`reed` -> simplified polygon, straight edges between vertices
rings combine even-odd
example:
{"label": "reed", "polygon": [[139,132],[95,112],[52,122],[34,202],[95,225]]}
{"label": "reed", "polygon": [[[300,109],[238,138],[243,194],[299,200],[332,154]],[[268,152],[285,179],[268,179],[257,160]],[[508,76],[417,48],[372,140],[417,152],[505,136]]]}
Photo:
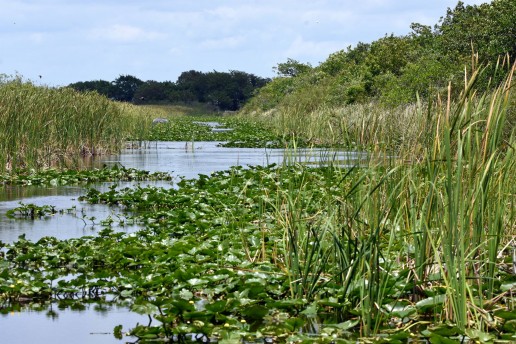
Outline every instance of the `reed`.
{"label": "reed", "polygon": [[137,130],[145,130],[146,120],[133,114],[123,106],[95,93],[79,93],[71,89],[65,88],[58,89],[35,86],[29,82],[18,79],[5,81],[0,84],[0,171],[24,168],[38,168],[53,165],[70,165],[81,156],[105,154],[119,149],[128,136],[138,136]]}
{"label": "reed", "polygon": [[[320,185],[302,172],[297,178],[283,181],[271,203],[275,210],[276,223],[283,231],[283,267],[290,280],[292,298],[314,300],[323,297],[326,285],[340,286],[342,301],[359,310],[362,334],[368,336],[377,334],[387,315],[385,305],[397,297],[393,286],[402,279],[411,280],[413,285],[410,295],[398,296],[397,304],[407,298],[418,301],[428,291],[442,290],[445,299],[443,311],[436,316],[456,325],[459,330],[473,338],[475,333],[488,332],[492,324],[483,308],[501,297],[497,284],[502,270],[505,248],[515,235],[514,205],[516,165],[514,157],[515,133],[511,117],[511,85],[514,65],[508,79],[493,92],[482,94],[475,93],[475,83],[482,70],[478,70],[467,80],[463,92],[457,100],[452,99],[450,89],[445,101],[437,101],[432,105],[417,104],[404,110],[398,118],[399,126],[393,124],[394,115],[365,105],[344,110],[340,127],[329,123],[338,123],[329,109],[327,121],[320,121],[322,112],[306,115],[320,120],[318,128],[305,128],[305,132],[329,131],[331,139],[358,142],[365,146],[379,147],[376,152],[391,156],[393,147],[397,158],[378,163],[372,160],[367,168],[342,169],[335,166],[330,167],[332,183]],[[279,118],[281,125],[302,130],[300,113],[296,110],[290,119],[286,112]],[[355,111],[366,111],[360,123]],[[315,126],[315,121],[304,121]]]}

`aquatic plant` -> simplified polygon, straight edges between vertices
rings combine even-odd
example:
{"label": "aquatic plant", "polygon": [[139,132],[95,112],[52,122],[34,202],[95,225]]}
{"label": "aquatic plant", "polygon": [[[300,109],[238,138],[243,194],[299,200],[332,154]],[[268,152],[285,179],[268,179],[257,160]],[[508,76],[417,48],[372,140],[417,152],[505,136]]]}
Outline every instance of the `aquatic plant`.
{"label": "aquatic plant", "polygon": [[152,172],[130,168],[125,168],[124,166],[114,165],[115,166],[86,170],[71,170],[47,169],[39,171],[35,170],[19,170],[14,173],[7,173],[0,175],[0,185],[39,185],[50,186],[80,184],[89,184],[97,182],[120,181],[166,180],[172,180],[172,176],[164,172]]}
{"label": "aquatic plant", "polygon": [[[270,126],[264,123],[251,119],[233,116],[173,116],[169,122],[154,126],[148,136],[144,136],[146,140],[155,141],[185,141],[189,142],[202,141],[219,141],[223,147],[270,148],[280,148],[290,145],[291,138],[275,134]],[[299,137],[298,145],[306,146]],[[216,126],[212,125],[216,122]]]}

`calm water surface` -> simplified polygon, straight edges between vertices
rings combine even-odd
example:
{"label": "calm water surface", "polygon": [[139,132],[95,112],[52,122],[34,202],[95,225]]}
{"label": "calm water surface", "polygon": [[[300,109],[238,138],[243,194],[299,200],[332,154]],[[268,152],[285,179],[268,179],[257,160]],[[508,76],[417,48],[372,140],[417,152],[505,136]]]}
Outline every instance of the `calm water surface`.
{"label": "calm water surface", "polygon": [[[110,166],[120,164],[128,168],[134,168],[154,172],[158,171],[171,173],[177,181],[180,177],[194,178],[201,174],[208,175],[215,171],[226,170],[232,166],[265,165],[274,163],[293,162],[319,163],[325,161],[348,161],[352,164],[359,159],[365,158],[363,154],[327,150],[300,150],[286,154],[282,149],[220,148],[216,142],[159,142],[150,144],[142,149],[126,149],[116,156],[102,157],[100,163]],[[87,191],[87,187],[79,186],[63,186],[59,187],[9,187],[0,189],[0,241],[11,244],[22,234],[29,240],[36,241],[45,236],[52,236],[62,239],[93,235],[102,227],[82,218],[82,214],[96,218],[96,222],[115,214],[119,209],[102,205],[91,205],[80,202],[76,199]],[[0,343],[66,343],[87,344],[120,343],[111,333],[114,327],[119,324],[124,325],[124,330],[134,327],[137,322],[146,323],[147,318],[130,312],[126,307],[110,308],[99,313],[90,305],[83,311],[58,310],[59,317],[49,317],[46,312],[24,311],[0,315]],[[34,220],[18,219],[10,219],[5,216],[5,212],[18,206],[20,202],[54,206],[58,209],[68,210],[65,213]],[[142,182],[141,185],[153,185],[165,187],[174,187],[172,182]],[[131,232],[137,230],[138,226],[114,227],[120,231]],[[92,185],[99,190],[107,190],[111,183]],[[136,185],[136,183],[118,183],[120,188]]]}

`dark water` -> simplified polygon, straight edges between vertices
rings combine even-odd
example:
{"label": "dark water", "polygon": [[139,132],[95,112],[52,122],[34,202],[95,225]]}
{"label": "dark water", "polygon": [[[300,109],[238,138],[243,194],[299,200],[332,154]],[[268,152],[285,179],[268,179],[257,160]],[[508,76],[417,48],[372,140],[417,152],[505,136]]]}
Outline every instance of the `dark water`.
{"label": "dark water", "polygon": [[[97,166],[101,164],[111,165],[120,164],[128,168],[135,168],[154,172],[158,171],[169,172],[179,180],[179,177],[194,178],[201,174],[209,175],[213,172],[228,169],[232,166],[262,165],[300,162],[317,164],[336,160],[345,164],[351,164],[365,156],[355,153],[324,150],[301,150],[286,153],[279,149],[222,148],[215,142],[160,142],[150,144],[144,149],[127,149],[115,156],[104,157],[94,162]],[[91,205],[80,202],[76,199],[87,191],[86,187],[76,186],[61,186],[59,187],[7,187],[0,190],[0,241],[12,243],[23,233],[28,240],[36,241],[45,236],[52,236],[62,239],[93,235],[102,227],[93,223],[116,214],[117,209],[102,205]],[[90,305],[85,310],[79,311],[66,310],[58,311],[58,317],[49,317],[46,312],[37,312],[26,309],[0,316],[0,343],[68,343],[85,344],[120,343],[111,333],[115,325],[122,324],[125,330],[135,326],[137,322],[147,323],[147,318],[130,312],[126,307],[112,308],[98,312]],[[58,209],[66,210],[65,213],[34,220],[6,218],[5,212],[18,206],[20,202],[54,206]],[[166,187],[174,187],[170,182],[142,182],[141,185],[154,185]],[[115,230],[130,232],[137,230],[137,225],[127,227],[114,227]],[[107,190],[111,183],[94,185],[98,189]],[[134,183],[119,183],[119,188],[134,185]],[[81,214],[98,219],[93,221],[85,220]]]}

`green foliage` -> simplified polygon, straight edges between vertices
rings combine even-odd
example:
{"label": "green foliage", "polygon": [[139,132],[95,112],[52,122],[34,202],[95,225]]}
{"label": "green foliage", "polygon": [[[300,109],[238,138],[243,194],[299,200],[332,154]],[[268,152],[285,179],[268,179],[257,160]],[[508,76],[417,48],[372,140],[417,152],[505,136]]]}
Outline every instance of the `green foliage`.
{"label": "green foliage", "polygon": [[[130,213],[141,230],[130,234],[116,232],[111,221],[101,221],[104,228],[98,235],[64,240],[46,237],[32,243],[21,236],[16,243],[3,244],[0,259],[0,299],[8,306],[21,299],[74,301],[111,299],[129,305],[131,310],[157,320],[157,324],[137,325],[127,332],[141,340],[185,340],[192,332],[204,339],[226,340],[267,338],[287,341],[310,340],[309,323],[315,320],[318,330],[317,340],[356,341],[358,336],[398,343],[419,334],[434,342],[453,342],[467,336],[483,343],[507,336],[514,328],[514,311],[505,297],[514,285],[514,277],[506,272],[513,265],[506,249],[516,230],[514,219],[514,134],[504,137],[510,82],[491,94],[476,94],[472,88],[475,75],[458,102],[425,113],[420,108],[414,114],[422,123],[418,139],[423,148],[411,147],[415,154],[375,161],[373,153],[361,167],[338,167],[340,162],[329,160],[317,167],[291,163],[287,157],[282,166],[240,167],[179,181],[176,188],[141,186],[119,189],[115,186],[104,192],[92,188],[79,200],[107,205]],[[13,212],[20,217],[35,218],[52,212],[53,208],[22,204]],[[117,327],[114,335],[120,336],[121,328]],[[405,159],[417,157],[409,165]],[[68,180],[64,172],[60,180]]]}
{"label": "green foliage", "polygon": [[294,77],[309,72],[312,68],[310,64],[304,64],[294,59],[288,58],[287,62],[282,63],[278,63],[278,65],[273,68],[280,77]]}
{"label": "green foliage", "polygon": [[274,133],[270,125],[253,120],[239,117],[229,116],[179,116],[170,119],[169,123],[164,123],[154,126],[147,136],[143,139],[149,140],[164,141],[185,141],[194,143],[197,141],[220,141],[222,146],[227,147],[245,147],[252,148],[265,147],[269,148],[284,147],[287,143],[282,136]]}
{"label": "green foliage", "polygon": [[[516,26],[516,6],[513,0],[496,0],[491,3],[478,5],[465,5],[460,1],[454,9],[448,9],[447,13],[433,29],[429,26],[416,23],[411,24],[411,33],[404,36],[387,35],[370,43],[359,42],[356,46],[333,53],[317,67],[305,66],[292,59],[276,67],[280,76],[288,76],[288,81],[284,81],[280,78],[273,80],[271,87],[260,89],[255,98],[244,107],[243,112],[249,114],[274,109],[282,111],[296,103],[310,104],[302,107],[307,114],[314,110],[372,101],[378,102],[383,106],[394,107],[416,102],[416,98],[426,99],[437,94],[446,94],[446,88],[451,82],[453,89],[458,95],[464,76],[465,65],[470,73],[477,68],[478,64],[489,65],[490,71],[477,79],[477,90],[490,90],[498,85],[509,72],[511,63],[507,59],[503,62],[498,58],[507,54],[513,59],[516,54],[515,48]],[[311,95],[312,100],[306,100]]]}
{"label": "green foliage", "polygon": [[447,14],[437,26],[442,52],[455,57],[466,57],[470,55],[472,51],[479,53],[481,62],[491,61],[495,60],[499,56],[507,53],[514,57],[516,51],[516,47],[514,43],[514,39],[516,32],[516,4],[510,0],[496,0],[491,3],[471,6],[459,1],[454,9],[448,9]]}
{"label": "green foliage", "polygon": [[102,95],[106,96],[108,98],[112,96],[112,85],[109,81],[101,80],[96,80],[92,81],[88,81],[80,82],[73,83],[67,86],[81,92],[95,91]]}
{"label": "green foliage", "polygon": [[240,71],[220,72],[215,71],[205,73],[193,70],[181,73],[175,83],[170,81],[160,82],[150,80],[145,82],[133,76],[127,75],[119,77],[112,82],[100,81],[79,82],[68,85],[79,91],[90,91],[94,90],[113,99],[126,102],[132,102],[136,104],[177,103],[187,103],[196,102],[208,104],[219,111],[236,111],[253,95],[255,91],[266,84],[270,80]]}
{"label": "green foliage", "polygon": [[293,91],[295,79],[291,78],[281,77],[283,78],[275,78],[261,89],[260,92],[256,93],[250,100],[248,104],[245,109],[250,109],[260,111],[267,111],[272,109],[279,105],[286,95]]}
{"label": "green foliage", "polygon": [[116,100],[121,101],[129,102],[133,100],[135,93],[139,87],[143,84],[143,81],[133,76],[129,75],[121,75],[112,82],[111,97]]}
{"label": "green foliage", "polygon": [[127,181],[154,180],[171,180],[172,178],[169,174],[161,172],[156,172],[152,173],[131,168],[127,168],[116,165],[112,167],[105,167],[101,169],[81,170],[68,170],[46,169],[41,171],[31,170],[18,170],[14,173],[0,175],[0,185],[21,185],[25,186],[34,185],[48,186],[65,185],[88,184],[99,182],[116,181],[122,180]]}

